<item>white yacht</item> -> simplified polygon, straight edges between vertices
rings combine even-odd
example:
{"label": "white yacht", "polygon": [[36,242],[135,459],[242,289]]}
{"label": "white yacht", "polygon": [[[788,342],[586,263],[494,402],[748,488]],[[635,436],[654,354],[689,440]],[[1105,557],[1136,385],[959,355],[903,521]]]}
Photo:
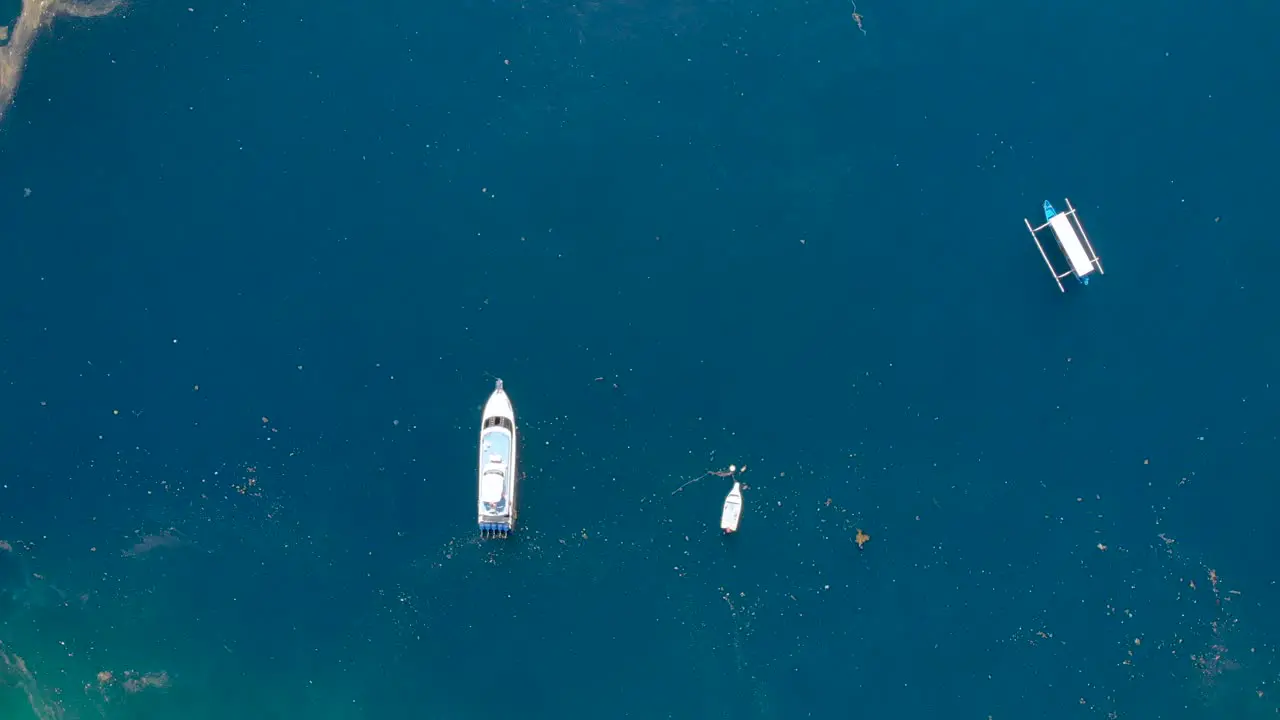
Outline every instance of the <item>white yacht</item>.
{"label": "white yacht", "polygon": [[482,537],[506,537],[514,530],[517,516],[517,438],[514,411],[509,398],[503,388],[503,382],[499,379],[483,410],[479,444],[478,488],[478,524]]}
{"label": "white yacht", "polygon": [[731,489],[724,501],[720,526],[723,532],[727,534],[737,532],[741,516],[742,504],[741,483],[735,480]]}

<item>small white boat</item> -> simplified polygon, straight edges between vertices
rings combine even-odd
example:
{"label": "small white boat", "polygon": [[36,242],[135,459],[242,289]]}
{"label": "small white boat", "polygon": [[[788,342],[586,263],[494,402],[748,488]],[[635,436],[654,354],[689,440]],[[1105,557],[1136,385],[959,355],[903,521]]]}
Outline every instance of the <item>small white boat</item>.
{"label": "small white boat", "polygon": [[513,406],[504,390],[502,381],[497,379],[495,387],[483,410],[479,444],[478,489],[478,524],[482,537],[506,537],[514,530],[517,516],[517,436]]}
{"label": "small white boat", "polygon": [[720,525],[725,534],[733,533],[738,530],[742,508],[742,498],[740,482],[734,481],[732,488],[724,500]]}

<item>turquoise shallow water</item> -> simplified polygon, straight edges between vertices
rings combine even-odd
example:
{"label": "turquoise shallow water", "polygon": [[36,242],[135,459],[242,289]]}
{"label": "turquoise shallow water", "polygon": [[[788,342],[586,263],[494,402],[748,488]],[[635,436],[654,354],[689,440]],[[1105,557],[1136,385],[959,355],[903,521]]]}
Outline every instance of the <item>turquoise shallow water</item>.
{"label": "turquoise shallow water", "polygon": [[[296,2],[235,8],[136,4],[120,18],[59,22],[41,38],[0,136],[6,262],[0,265],[0,539],[4,717],[83,718],[547,718],[1064,717],[1272,717],[1279,706],[1271,455],[1276,447],[1273,249],[1266,234],[1280,111],[1269,95],[1274,9],[884,5],[866,1],[860,34],[846,6],[611,2],[381,6],[377,12]],[[477,415],[495,376],[504,378],[522,425],[522,533],[505,544],[476,540],[474,503]],[[1066,195],[1078,207],[1108,273],[1058,294],[1021,222]],[[730,464],[747,465],[743,531],[727,540],[715,528],[727,480],[683,481]]]}

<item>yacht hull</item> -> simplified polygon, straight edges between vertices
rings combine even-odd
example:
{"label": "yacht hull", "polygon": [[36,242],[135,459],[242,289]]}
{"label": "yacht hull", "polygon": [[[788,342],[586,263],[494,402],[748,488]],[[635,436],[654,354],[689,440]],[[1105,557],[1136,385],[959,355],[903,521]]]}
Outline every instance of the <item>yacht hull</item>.
{"label": "yacht hull", "polygon": [[483,410],[479,441],[477,516],[478,527],[483,537],[506,537],[515,530],[518,513],[518,438],[513,407],[499,379]]}

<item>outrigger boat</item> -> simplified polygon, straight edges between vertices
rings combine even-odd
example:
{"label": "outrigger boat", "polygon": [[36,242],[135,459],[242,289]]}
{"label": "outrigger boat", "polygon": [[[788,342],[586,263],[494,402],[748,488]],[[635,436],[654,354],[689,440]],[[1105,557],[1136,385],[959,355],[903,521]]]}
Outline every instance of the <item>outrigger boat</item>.
{"label": "outrigger boat", "polygon": [[479,444],[478,491],[478,524],[482,537],[506,537],[514,530],[517,516],[517,438],[514,411],[509,398],[504,390],[502,380],[497,380],[495,387],[483,410]]}
{"label": "outrigger boat", "polygon": [[[1090,242],[1081,223],[1077,212],[1068,199],[1064,199],[1068,209],[1065,213],[1057,211],[1048,199],[1042,204],[1046,223],[1033,228],[1030,221],[1024,218],[1025,223],[1061,292],[1066,292],[1061,280],[1073,275],[1084,285],[1088,285],[1090,277],[1095,271],[1100,275],[1105,274],[1101,261]],[[1055,238],[1060,249],[1068,261],[1069,265],[1067,270],[1059,272],[1049,258],[1037,234],[1047,228],[1052,229]]]}
{"label": "outrigger boat", "polygon": [[738,530],[742,508],[741,482],[735,480],[731,489],[724,500],[720,525],[722,530],[726,534],[733,533]]}

